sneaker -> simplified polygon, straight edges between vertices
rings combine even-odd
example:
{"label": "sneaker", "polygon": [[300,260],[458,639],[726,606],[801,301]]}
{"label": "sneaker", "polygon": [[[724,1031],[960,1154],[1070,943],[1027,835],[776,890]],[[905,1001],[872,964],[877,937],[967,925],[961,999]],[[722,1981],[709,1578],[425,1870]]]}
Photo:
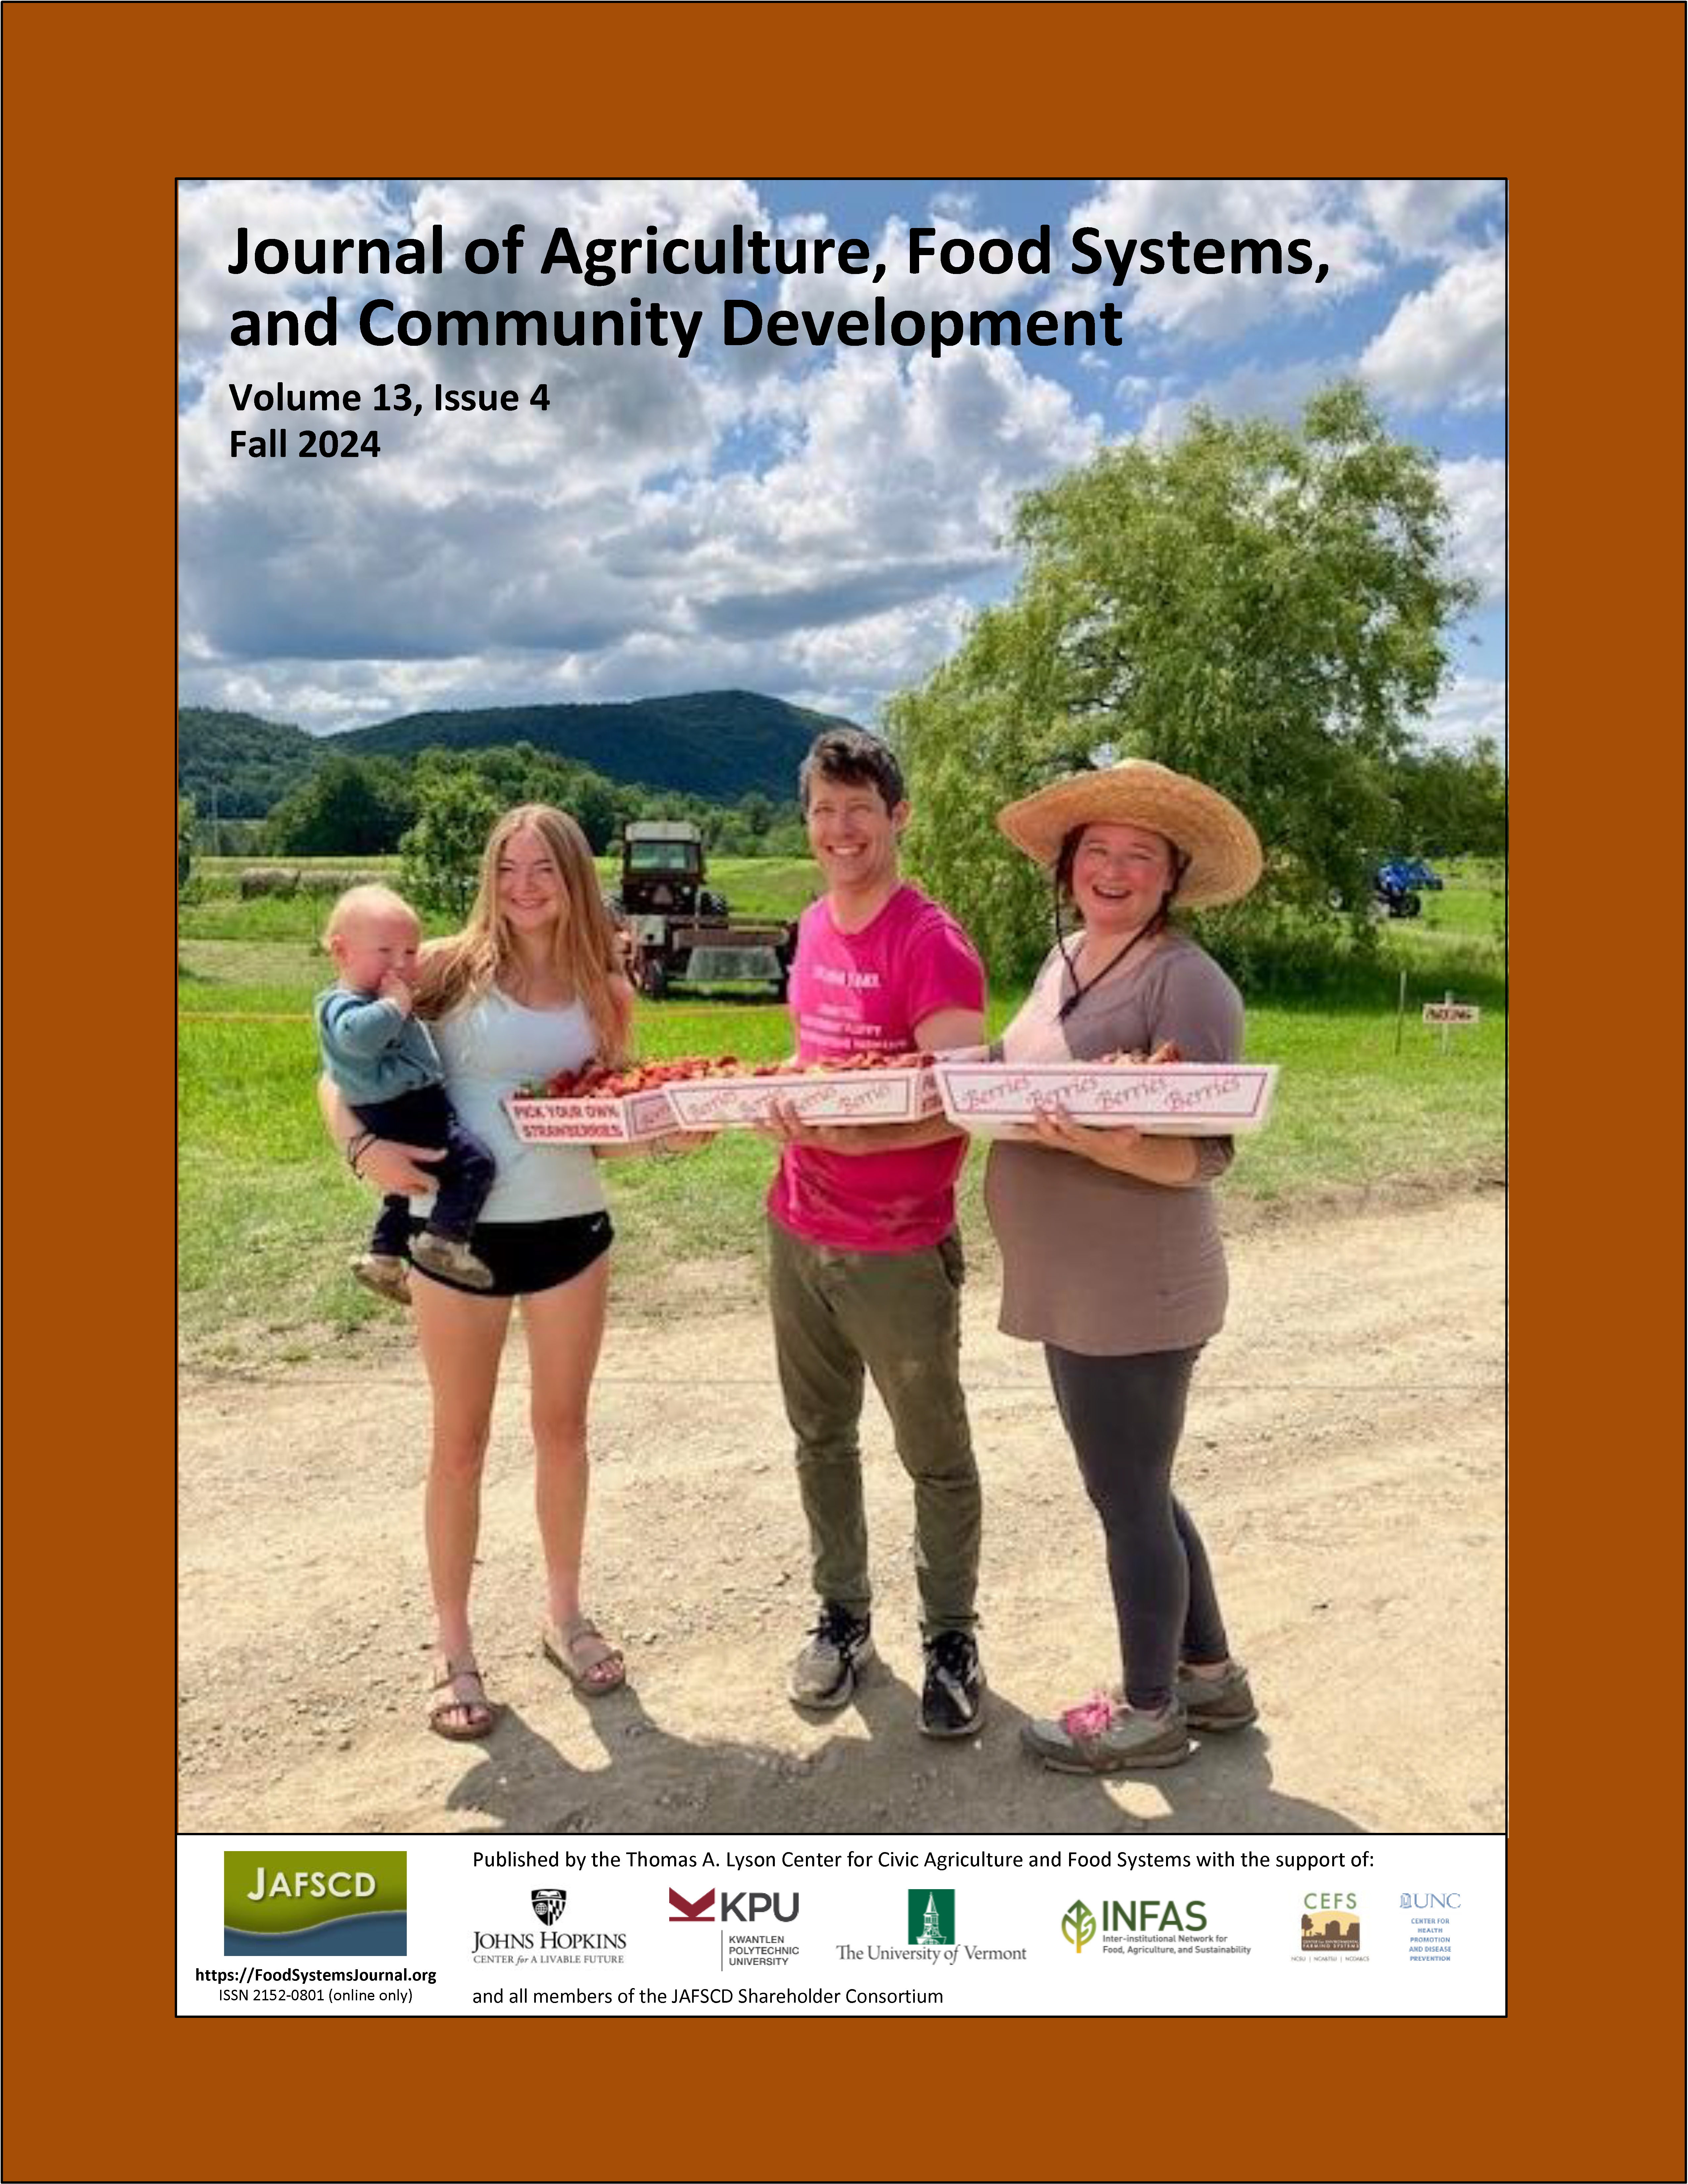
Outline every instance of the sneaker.
{"label": "sneaker", "polygon": [[1183,1667],[1178,1674],[1175,1694],[1184,1710],[1189,1729],[1219,1733],[1243,1728],[1255,1722],[1257,1713],[1245,1665],[1234,1660],[1228,1663],[1224,1676],[1216,1679],[1197,1677]]}
{"label": "sneaker", "polygon": [[460,1285],[476,1290],[490,1289],[494,1279],[491,1271],[462,1240],[424,1229],[413,1239],[410,1249],[413,1261],[426,1270]]}
{"label": "sneaker", "polygon": [[955,1738],[972,1735],[981,1726],[984,1680],[976,1642],[968,1632],[952,1630],[944,1631],[925,1642],[926,1674],[921,1703],[920,1728],[926,1736]]}
{"label": "sneaker", "polygon": [[351,1263],[351,1271],[356,1279],[369,1290],[389,1301],[402,1306],[409,1305],[409,1270],[405,1261],[398,1256],[371,1252],[363,1255]]}
{"label": "sneaker", "polygon": [[828,1710],[844,1707],[853,1695],[860,1669],[874,1658],[870,1622],[837,1602],[823,1602],[808,1643],[793,1663],[788,1689],[794,1702],[805,1707]]}
{"label": "sneaker", "polygon": [[1107,1693],[1099,1692],[1089,1701],[1066,1710],[1058,1719],[1030,1719],[1022,1726],[1022,1743],[1046,1766],[1057,1771],[1093,1774],[1163,1768],[1182,1763],[1189,1755],[1190,1747],[1182,1707],[1176,1696],[1160,1714],[1134,1712],[1117,1703]]}

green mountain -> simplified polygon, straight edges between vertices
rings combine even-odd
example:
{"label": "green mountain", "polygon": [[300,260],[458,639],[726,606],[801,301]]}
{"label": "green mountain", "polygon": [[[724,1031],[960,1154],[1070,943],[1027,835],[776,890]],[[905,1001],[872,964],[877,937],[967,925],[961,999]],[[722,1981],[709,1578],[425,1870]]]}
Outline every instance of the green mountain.
{"label": "green mountain", "polygon": [[298,727],[265,720],[248,714],[183,707],[177,713],[177,793],[192,797],[201,817],[260,818],[307,778],[324,755],[321,742]]}
{"label": "green mountain", "polygon": [[543,750],[577,760],[612,779],[731,802],[754,789],[782,801],[794,796],[797,766],[816,734],[833,722],[827,717],[752,692],[723,691],[614,704],[565,704],[420,713],[326,738],[329,748],[350,754],[409,755],[430,747],[473,749],[526,741]]}
{"label": "green mountain", "polygon": [[295,727],[246,715],[186,707],[178,710],[178,788],[206,816],[214,808],[222,817],[263,816],[330,755],[411,756],[427,748],[474,749],[528,742],[538,749],[585,764],[612,780],[733,802],[755,789],[779,802],[794,796],[797,767],[815,735],[834,720],[754,692],[725,691],[617,703],[530,705],[419,713],[318,738]]}

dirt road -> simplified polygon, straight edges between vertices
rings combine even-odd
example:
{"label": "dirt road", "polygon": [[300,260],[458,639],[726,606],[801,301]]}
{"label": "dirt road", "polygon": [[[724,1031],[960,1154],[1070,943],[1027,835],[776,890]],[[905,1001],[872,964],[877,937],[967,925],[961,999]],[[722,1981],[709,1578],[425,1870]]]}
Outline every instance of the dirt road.
{"label": "dirt road", "polygon": [[507,1713],[488,1744],[448,1746],[421,1729],[428,1632],[419,1517],[428,1417],[420,1369],[403,1351],[359,1373],[303,1368],[254,1379],[191,1377],[183,1383],[181,1469],[181,1824],[188,1830],[843,1831],[1481,1830],[1502,1825],[1502,1198],[1492,1190],[1435,1204],[1293,1222],[1234,1242],[1232,1321],[1198,1371],[1178,1479],[1212,1550],[1234,1646],[1250,1663],[1262,1713],[1257,1729],[1201,1746],[1188,1766],[1133,1783],[1052,1777],[1022,1757],[1017,1727],[1117,1674],[1099,1534],[1056,1424],[1039,1352],[994,1333],[994,1286],[969,1285],[964,1367],[987,1498],[981,1640],[993,1689],[986,1730],[964,1747],[933,1746],[914,1726],[918,1673],[906,1484],[871,1396],[865,1440],[882,1667],[851,1709],[821,1723],[795,1715],[783,1696],[784,1670],[810,1612],[805,1549],[766,1322],[737,1283],[714,1312],[700,1295],[684,1318],[613,1326],[596,1397],[588,1596],[604,1625],[627,1643],[633,1688],[588,1705],[541,1661],[525,1401],[514,1357],[493,1433],[476,1600],[479,1653]]}

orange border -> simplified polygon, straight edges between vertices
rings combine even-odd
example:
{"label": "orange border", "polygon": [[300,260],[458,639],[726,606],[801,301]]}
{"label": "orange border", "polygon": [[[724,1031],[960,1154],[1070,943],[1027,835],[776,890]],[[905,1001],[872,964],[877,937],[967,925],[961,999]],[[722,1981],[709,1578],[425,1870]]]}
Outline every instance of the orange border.
{"label": "orange border", "polygon": [[[248,2092],[262,2098],[264,2170],[290,2175],[952,2175],[1117,2174],[1117,2125],[1067,2117],[1053,2158],[1039,2120],[1087,2083],[1116,2115],[1137,2089],[1127,2166],[1162,2176],[1680,2176],[1680,1763],[1674,1699],[1638,1715],[1635,1699],[1679,1655],[1679,1141],[1673,1116],[1643,1133],[1557,1120],[1532,1094],[1550,1065],[1613,1043],[1667,1052],[1660,999],[1680,992],[1681,866],[1654,830],[1681,805],[1681,13],[1674,6],[320,6],[6,7],[7,956],[14,1052],[7,1237],[21,1245],[8,1312],[7,1967],[12,2002],[8,2176],[226,2176],[253,2144]],[[837,2053],[850,2110],[816,2090],[812,2027],[638,2022],[582,2044],[540,2024],[365,2025],[356,2051],[172,2017],[170,1139],[170,899],[163,889],[172,665],[172,182],[176,173],[404,173],[444,144],[454,171],[502,171],[523,142],[581,172],[1067,171],[1078,146],[1134,172],[1506,173],[1512,184],[1518,967],[1513,1054],[1520,1174],[1513,1454],[1512,2017],[1504,2024],[970,2025],[955,2047],[970,2103],[915,2098],[933,2067],[929,2040],[896,2023],[852,2025]],[[42,983],[104,1019],[70,1061],[32,1045]],[[64,1106],[63,1085],[121,1086],[121,1132],[95,1132]],[[1221,2103],[1182,2097],[1199,2046],[1227,2090]],[[1642,1881],[1650,1915],[1635,1935],[1599,1914]],[[1609,1531],[1590,1518],[1590,1474],[1625,1496]],[[120,941],[89,930],[87,899],[123,903]],[[1591,746],[1622,784],[1622,805],[1602,812]],[[1601,1611],[1625,1652],[1588,1644]]]}

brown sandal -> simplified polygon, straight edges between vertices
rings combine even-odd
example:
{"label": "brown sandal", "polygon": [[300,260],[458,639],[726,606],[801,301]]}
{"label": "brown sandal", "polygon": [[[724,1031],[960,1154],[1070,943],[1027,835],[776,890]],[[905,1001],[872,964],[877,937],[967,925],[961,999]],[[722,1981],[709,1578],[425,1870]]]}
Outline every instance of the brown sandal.
{"label": "brown sandal", "polygon": [[[626,1680],[622,1650],[609,1643],[589,1618],[582,1616],[565,1630],[550,1623],[542,1627],[541,1641],[543,1655],[563,1672],[577,1691],[587,1697],[597,1697],[621,1686]],[[593,1677],[592,1671],[608,1667],[614,1673]]]}
{"label": "brown sandal", "polygon": [[[455,1664],[443,1654],[436,1657],[435,1666],[440,1672],[431,1689],[434,1695],[426,1718],[427,1729],[448,1741],[476,1741],[487,1736],[495,1724],[501,1709],[487,1698],[481,1671],[472,1659]],[[456,1681],[471,1677],[480,1687],[481,1697],[465,1697],[454,1692]],[[472,1719],[454,1725],[448,1718],[455,1713],[467,1714]]]}

